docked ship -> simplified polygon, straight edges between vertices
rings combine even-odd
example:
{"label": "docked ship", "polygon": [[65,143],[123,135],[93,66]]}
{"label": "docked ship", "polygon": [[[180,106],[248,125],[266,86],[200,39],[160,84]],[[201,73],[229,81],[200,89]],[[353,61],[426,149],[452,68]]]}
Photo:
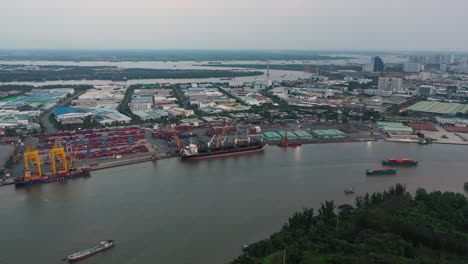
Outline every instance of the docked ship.
{"label": "docked ship", "polygon": [[47,173],[43,173],[42,165],[40,155],[38,150],[36,150],[34,146],[28,146],[28,147],[24,154],[24,175],[21,177],[17,177],[14,181],[15,186],[18,187],[36,184],[48,183],[66,180],[68,179],[81,177],[90,175],[90,168],[85,166],[78,168],[75,167],[75,155],[67,156],[63,147],[58,141],[50,151],[51,172]]}
{"label": "docked ship", "polygon": [[84,259],[92,256],[98,253],[108,249],[114,246],[114,241],[112,240],[105,240],[107,241],[103,241],[99,242],[99,244],[95,246],[76,253],[70,255],[65,259],[67,260],[71,263],[77,262]]}
{"label": "docked ship", "polygon": [[14,182],[17,187],[35,184],[49,183],[54,182],[75,178],[82,177],[90,175],[90,168],[86,167],[74,170],[58,172],[57,174],[53,175],[45,175],[41,176],[37,175],[33,175],[29,172],[25,172],[25,176],[16,178]]}
{"label": "docked ship", "polygon": [[265,144],[263,141],[253,140],[249,137],[246,141],[242,140],[235,140],[234,144],[231,145],[218,143],[216,146],[211,148],[213,139],[209,143],[208,141],[207,147],[200,146],[196,144],[191,143],[180,151],[180,159],[201,159],[221,157],[228,156],[259,152],[263,151],[263,148]]}
{"label": "docked ship", "polygon": [[382,163],[384,165],[399,165],[410,166],[414,166],[418,164],[418,161],[416,160],[411,159],[407,158],[388,158],[390,159],[383,160]]}
{"label": "docked ship", "polygon": [[377,175],[392,174],[396,174],[397,169],[395,168],[375,168],[373,169],[367,169],[366,172],[367,175]]}

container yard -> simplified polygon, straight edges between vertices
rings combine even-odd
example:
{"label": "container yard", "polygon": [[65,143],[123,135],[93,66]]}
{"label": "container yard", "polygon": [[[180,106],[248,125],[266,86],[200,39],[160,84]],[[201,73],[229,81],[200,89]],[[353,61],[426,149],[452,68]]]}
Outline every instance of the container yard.
{"label": "container yard", "polygon": [[137,155],[148,154],[151,147],[145,138],[146,130],[138,127],[124,127],[122,128],[114,128],[87,130],[69,131],[63,131],[56,133],[47,133],[39,136],[33,140],[33,142],[45,162],[49,162],[48,158],[50,149],[57,142],[61,143],[64,147],[67,154],[74,153],[75,158],[79,161],[85,162],[92,167],[108,160],[134,157]]}

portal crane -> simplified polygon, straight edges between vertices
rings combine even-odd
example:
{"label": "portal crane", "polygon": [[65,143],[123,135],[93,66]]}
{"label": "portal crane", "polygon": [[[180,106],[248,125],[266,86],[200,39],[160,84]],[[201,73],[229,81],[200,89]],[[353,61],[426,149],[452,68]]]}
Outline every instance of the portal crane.
{"label": "portal crane", "polygon": [[228,128],[227,123],[223,128],[223,130],[221,134],[222,135],[218,135],[216,147],[218,149],[220,148],[222,140],[224,142],[226,136],[227,128]]}
{"label": "portal crane", "polygon": [[65,170],[66,172],[68,169],[68,164],[65,151],[61,143],[57,141],[54,143],[54,147],[50,150],[50,156],[52,172],[55,174],[57,173],[57,167],[58,169],[57,163],[57,159],[61,165],[61,169]]}
{"label": "portal crane", "polygon": [[39,151],[32,145],[31,145],[27,147],[27,149],[24,154],[25,178],[30,178],[31,176],[30,166],[29,164],[30,162],[31,166],[35,166],[37,171],[36,173],[40,178],[42,175],[42,171]]}

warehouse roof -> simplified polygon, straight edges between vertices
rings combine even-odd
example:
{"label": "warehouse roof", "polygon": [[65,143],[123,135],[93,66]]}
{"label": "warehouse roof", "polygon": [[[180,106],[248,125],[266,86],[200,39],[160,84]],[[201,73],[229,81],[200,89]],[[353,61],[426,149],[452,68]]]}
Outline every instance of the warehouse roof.
{"label": "warehouse roof", "polygon": [[454,115],[458,113],[467,113],[468,111],[468,105],[466,104],[452,103],[448,103],[432,101],[422,101],[408,107],[408,110],[412,110],[412,111],[432,113],[443,114]]}
{"label": "warehouse roof", "polygon": [[66,114],[75,113],[86,113],[90,111],[88,110],[79,108],[69,107],[58,107],[53,110],[53,114],[57,116]]}
{"label": "warehouse roof", "polygon": [[405,127],[402,123],[398,122],[387,122],[379,121],[378,120],[377,125],[379,128],[388,127]]}

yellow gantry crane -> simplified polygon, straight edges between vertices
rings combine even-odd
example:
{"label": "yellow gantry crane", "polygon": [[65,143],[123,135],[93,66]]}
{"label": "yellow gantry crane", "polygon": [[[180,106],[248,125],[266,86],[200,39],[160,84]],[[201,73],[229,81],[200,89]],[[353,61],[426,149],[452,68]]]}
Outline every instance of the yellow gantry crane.
{"label": "yellow gantry crane", "polygon": [[33,145],[31,145],[27,147],[27,149],[24,154],[24,159],[25,173],[24,177],[27,178],[31,178],[30,163],[32,165],[31,166],[35,166],[37,171],[36,173],[40,178],[42,175],[42,171],[39,152]]}
{"label": "yellow gantry crane", "polygon": [[51,168],[53,173],[56,174],[58,166],[57,165],[57,160],[60,164],[62,169],[66,171],[68,171],[68,166],[66,154],[64,149],[61,143],[57,141],[56,141],[53,148],[50,151]]}

